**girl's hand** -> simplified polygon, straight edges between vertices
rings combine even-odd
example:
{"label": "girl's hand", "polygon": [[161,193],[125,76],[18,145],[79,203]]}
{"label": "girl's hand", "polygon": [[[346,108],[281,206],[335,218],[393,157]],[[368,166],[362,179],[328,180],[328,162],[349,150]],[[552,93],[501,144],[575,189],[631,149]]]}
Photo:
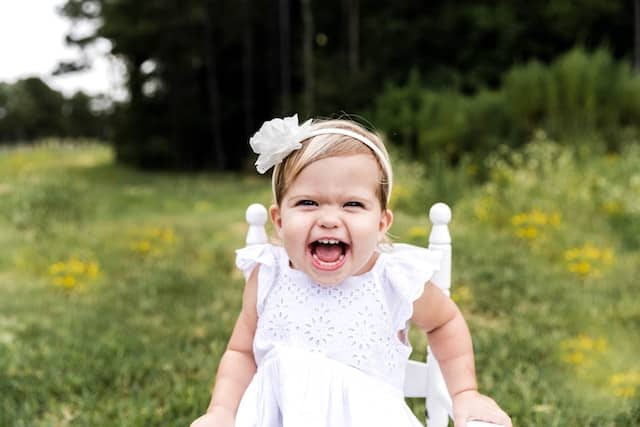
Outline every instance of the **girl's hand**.
{"label": "girl's hand", "polygon": [[474,390],[470,390],[456,394],[453,398],[454,427],[465,427],[467,421],[475,420],[489,422],[499,424],[508,427],[512,427],[512,423],[510,417],[497,405],[495,401],[488,397],[481,394]]}
{"label": "girl's hand", "polygon": [[191,423],[190,427],[234,427],[235,421],[233,414],[229,411],[223,408],[219,408],[222,410],[216,410],[207,413],[198,418]]}

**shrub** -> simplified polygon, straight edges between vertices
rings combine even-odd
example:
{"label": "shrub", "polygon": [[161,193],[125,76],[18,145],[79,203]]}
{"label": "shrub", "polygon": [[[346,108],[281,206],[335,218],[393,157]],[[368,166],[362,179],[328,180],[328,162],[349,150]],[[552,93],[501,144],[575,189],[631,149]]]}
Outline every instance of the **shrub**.
{"label": "shrub", "polygon": [[568,143],[580,143],[582,150],[599,151],[601,145],[609,151],[619,151],[621,147],[638,136],[640,119],[640,78],[634,75],[628,62],[616,62],[606,49],[599,49],[591,53],[576,47],[548,66],[536,61],[516,66],[505,74],[502,87],[497,91],[481,90],[472,95],[464,95],[452,90],[433,90],[423,85],[417,72],[413,71],[405,85],[389,85],[376,100],[371,115],[374,121],[403,152],[427,164],[434,153],[439,153],[451,164],[455,164],[468,155],[483,158],[503,143],[515,148],[523,145],[540,128],[553,138]]}

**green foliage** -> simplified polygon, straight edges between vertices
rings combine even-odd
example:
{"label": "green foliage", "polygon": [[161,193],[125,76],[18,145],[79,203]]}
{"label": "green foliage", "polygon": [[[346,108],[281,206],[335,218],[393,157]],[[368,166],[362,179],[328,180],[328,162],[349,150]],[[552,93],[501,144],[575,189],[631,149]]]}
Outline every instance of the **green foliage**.
{"label": "green foliage", "polygon": [[82,92],[78,92],[66,99],[60,92],[54,90],[39,78],[32,77],[17,81],[13,84],[0,83],[0,144],[12,144],[18,142],[27,143],[47,137],[57,137],[61,138],[70,137],[79,138],[104,137],[106,133],[106,112],[99,113],[93,110],[91,106],[92,98]]}
{"label": "green foliage", "polygon": [[417,72],[412,72],[406,86],[389,85],[381,95],[376,98],[373,113],[374,123],[385,132],[390,142],[402,146],[405,154],[430,164],[435,156],[440,156],[447,164],[457,163],[467,154],[485,153],[494,148],[512,132],[508,106],[501,92],[486,90],[480,91],[474,96],[466,96],[453,91],[436,91],[422,87]]}
{"label": "green foliage", "polygon": [[6,202],[0,206],[0,426],[97,425],[188,425],[206,406],[209,385],[238,310],[242,286],[242,276],[233,272],[233,249],[244,244],[244,210],[251,201],[269,202],[269,185],[265,180],[197,175],[142,174],[112,165],[113,155],[109,147],[92,144],[74,147],[60,144],[51,144],[0,151],[0,193]]}
{"label": "green foliage", "polygon": [[544,67],[536,62],[513,68],[506,74],[503,87],[506,103],[512,107],[514,126],[529,134],[541,127],[555,138],[568,139],[579,137],[584,141],[584,136],[594,135],[607,141],[609,150],[617,150],[623,141],[621,137],[626,130],[638,134],[637,124],[640,117],[640,79],[633,72],[628,63],[615,61],[605,49],[599,49],[590,54],[581,49],[575,49],[560,58],[548,67]]}
{"label": "green foliage", "polygon": [[606,50],[600,49],[590,54],[581,49],[574,49],[547,66],[535,61],[512,68],[505,76],[501,90],[483,90],[468,96],[449,91],[438,91],[425,87],[416,71],[412,72],[406,85],[389,85],[376,100],[373,112],[374,122],[386,132],[391,141],[401,146],[406,153],[428,164],[435,152],[454,164],[468,153],[481,159],[504,143],[512,147],[522,146],[539,129],[545,130],[552,137],[570,143],[582,145],[584,150],[599,150],[601,140],[609,151],[616,151],[639,134],[640,112],[640,77],[634,74],[627,63],[615,61]]}
{"label": "green foliage", "polygon": [[[113,164],[113,154],[107,146],[90,144],[75,147],[50,143],[37,147],[0,150],[0,196],[10,202],[0,206],[0,426],[187,425],[206,408],[214,373],[239,309],[243,279],[233,266],[234,249],[244,244],[244,210],[250,202],[270,203],[269,180],[231,175],[141,173]],[[453,296],[464,313],[473,333],[480,387],[504,406],[518,426],[633,426],[639,422],[640,368],[637,358],[637,331],[640,326],[640,302],[637,291],[639,245],[637,239],[627,240],[640,222],[640,152],[637,145],[622,147],[620,155],[590,154],[555,142],[540,131],[524,149],[503,148],[489,158],[487,181],[475,186],[472,163],[434,169],[417,162],[396,161],[395,223],[391,233],[399,240],[425,245],[427,235],[426,207],[439,199],[453,204]],[[411,330],[415,359],[424,357],[425,335]],[[422,403],[410,402],[420,416]],[[41,234],[39,221],[50,231]]]}
{"label": "green foliage", "polygon": [[[114,130],[112,139],[119,163],[147,169],[182,170],[239,170],[245,165],[244,159],[249,150],[248,145],[237,143],[248,139],[249,128],[254,132],[264,117],[272,114],[278,102],[274,84],[279,81],[269,58],[280,58],[271,48],[255,48],[248,59],[243,54],[245,40],[260,42],[272,35],[271,5],[265,2],[238,7],[238,2],[190,0],[178,2],[157,2],[81,0],[68,0],[62,7],[62,13],[71,19],[89,22],[93,31],[75,43],[83,45],[104,37],[113,44],[113,53],[121,59],[126,69],[129,100],[118,105],[114,115]],[[256,88],[249,93],[245,89],[248,84]]]}
{"label": "green foliage", "polygon": [[61,223],[73,223],[82,221],[85,208],[82,203],[82,199],[72,187],[69,182],[62,180],[51,180],[51,181],[16,194],[12,192],[7,198],[12,210],[9,218],[18,229],[29,230],[36,230],[40,232],[47,232],[52,224]]}
{"label": "green foliage", "polygon": [[13,85],[4,85],[4,94],[0,100],[3,113],[0,117],[0,141],[31,140],[35,138],[56,135],[62,135],[62,126],[61,114],[63,103],[63,96],[51,88],[38,78],[29,78],[19,81]]}
{"label": "green foliage", "polygon": [[[620,155],[585,154],[552,141],[541,131],[524,149],[505,149],[489,157],[489,179],[480,186],[469,187],[453,208],[454,274],[453,297],[461,307],[470,325],[474,338],[481,388],[496,397],[513,415],[515,425],[634,425],[637,419],[640,388],[640,365],[637,361],[637,345],[632,337],[640,324],[640,302],[636,288],[638,247],[635,243],[636,223],[640,222],[640,211],[636,202],[640,194],[640,153],[637,145],[625,147]],[[427,238],[426,225],[411,225],[412,220],[398,214],[404,230],[397,240],[424,244]]]}
{"label": "green foliage", "polygon": [[[546,63],[579,43],[589,49],[602,45],[610,46],[615,58],[628,57],[633,48],[632,3],[602,0],[537,2],[510,0],[495,2],[466,0],[426,2],[421,0],[349,2],[332,0],[299,4],[293,1],[241,0],[192,0],[157,2],[89,0],[67,0],[60,6],[63,15],[91,30],[68,39],[82,48],[100,38],[108,39],[125,66],[129,101],[120,107],[115,119],[113,138],[119,162],[145,168],[239,170],[246,166],[247,141],[265,119],[295,113],[322,118],[344,111],[358,113],[372,109],[378,94],[390,85],[384,96],[401,97],[400,102],[417,101],[417,105],[388,107],[402,116],[383,119],[381,129],[409,131],[403,144],[422,149],[445,146],[448,157],[455,161],[468,146],[481,153],[506,135],[520,141],[512,132],[524,131],[508,120],[509,105],[502,102],[502,94],[486,92],[477,100],[454,95],[498,88],[502,74],[513,65],[533,58]],[[422,92],[389,95],[389,90],[397,90],[411,69],[417,70],[431,89],[449,88],[451,92],[423,96]],[[424,101],[429,109],[414,115]],[[309,48],[302,47],[308,33],[311,39]],[[439,120],[438,127],[422,120]]]}

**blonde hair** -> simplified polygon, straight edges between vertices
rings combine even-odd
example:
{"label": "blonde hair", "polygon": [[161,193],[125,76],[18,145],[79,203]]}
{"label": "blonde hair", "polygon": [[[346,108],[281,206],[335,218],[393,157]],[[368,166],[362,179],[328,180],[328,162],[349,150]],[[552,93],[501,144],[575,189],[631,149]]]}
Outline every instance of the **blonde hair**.
{"label": "blonde hair", "polygon": [[293,152],[280,163],[276,165],[272,175],[273,193],[275,203],[279,205],[292,183],[306,166],[312,163],[326,158],[362,154],[368,154],[374,157],[378,165],[379,175],[378,179],[379,187],[376,192],[379,199],[382,210],[387,209],[390,192],[391,173],[389,156],[381,137],[377,134],[369,131],[351,120],[333,120],[313,121],[311,131],[328,128],[337,128],[357,133],[367,139],[379,149],[380,153],[377,153],[362,142],[351,136],[335,133],[325,133],[313,136],[302,141],[302,148]]}

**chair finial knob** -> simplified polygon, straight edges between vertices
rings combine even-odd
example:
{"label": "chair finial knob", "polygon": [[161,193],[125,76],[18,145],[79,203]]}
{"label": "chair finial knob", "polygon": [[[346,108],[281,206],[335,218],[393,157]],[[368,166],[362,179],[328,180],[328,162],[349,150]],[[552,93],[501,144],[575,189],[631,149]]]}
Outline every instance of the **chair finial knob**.
{"label": "chair finial knob", "polygon": [[263,205],[258,203],[254,203],[249,206],[246,211],[246,219],[247,223],[251,226],[263,226],[266,224],[268,215],[266,209]]}
{"label": "chair finial knob", "polygon": [[433,225],[448,225],[451,220],[452,215],[451,210],[447,204],[439,202],[435,204],[430,208],[429,215],[430,220]]}
{"label": "chair finial knob", "polygon": [[268,242],[268,237],[266,233],[265,226],[268,216],[266,208],[262,205],[257,203],[249,206],[246,211],[246,220],[249,226],[246,238],[246,242],[247,246],[265,244]]}

